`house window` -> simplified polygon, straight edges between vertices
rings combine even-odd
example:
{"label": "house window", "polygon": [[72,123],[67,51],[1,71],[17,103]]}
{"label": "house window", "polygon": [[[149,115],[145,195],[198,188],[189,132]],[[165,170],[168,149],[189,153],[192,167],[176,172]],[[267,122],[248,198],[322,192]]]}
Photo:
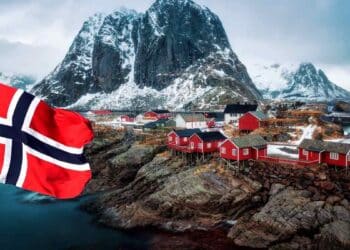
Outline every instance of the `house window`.
{"label": "house window", "polygon": [[169,143],[170,142],[174,141],[173,140],[173,139],[170,135],[168,138]]}
{"label": "house window", "polygon": [[187,142],[188,140],[188,138],[186,137],[184,137],[184,142]]}
{"label": "house window", "polygon": [[235,156],[237,155],[237,149],[232,149],[232,155]]}
{"label": "house window", "polygon": [[212,144],[211,146],[211,143],[208,143],[207,146],[207,148],[211,148]]}
{"label": "house window", "polygon": [[198,146],[198,148],[201,148],[199,149],[203,148],[203,144],[201,143],[199,143]]}
{"label": "house window", "polygon": [[305,149],[303,149],[303,155],[306,156],[308,155],[308,151]]}
{"label": "house window", "polygon": [[339,155],[340,154],[336,153],[331,152],[330,155],[330,159],[333,160],[338,160],[339,159]]}
{"label": "house window", "polygon": [[176,144],[179,144],[179,137],[176,137]]}
{"label": "house window", "polygon": [[247,148],[245,149],[243,149],[243,155],[248,155],[249,153],[249,149]]}
{"label": "house window", "polygon": [[194,142],[191,142],[190,146],[192,150],[193,148],[194,150]]}
{"label": "house window", "polygon": [[221,147],[221,152],[222,154],[226,154],[226,148],[225,147]]}

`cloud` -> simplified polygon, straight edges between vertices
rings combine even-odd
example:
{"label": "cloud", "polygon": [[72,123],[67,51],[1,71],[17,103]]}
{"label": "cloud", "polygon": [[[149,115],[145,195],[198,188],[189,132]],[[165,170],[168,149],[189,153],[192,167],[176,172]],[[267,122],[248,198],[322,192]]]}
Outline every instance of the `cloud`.
{"label": "cloud", "polygon": [[[348,28],[350,21],[350,1],[340,0],[282,0],[278,1],[270,0],[257,0],[253,1],[239,0],[232,1],[222,0],[194,0],[197,2],[208,7],[219,16],[222,21],[234,50],[242,61],[248,67],[258,61],[286,63],[298,63],[304,61],[309,61],[326,68],[325,72],[331,74],[330,78],[341,85],[350,89],[350,74],[348,70],[350,63],[350,39]],[[1,0],[0,5],[0,51],[7,62],[0,62],[0,70],[23,71],[33,71],[33,74],[47,74],[62,59],[82,24],[87,18],[97,12],[110,13],[123,6],[143,12],[152,4],[153,0],[9,0]]]}

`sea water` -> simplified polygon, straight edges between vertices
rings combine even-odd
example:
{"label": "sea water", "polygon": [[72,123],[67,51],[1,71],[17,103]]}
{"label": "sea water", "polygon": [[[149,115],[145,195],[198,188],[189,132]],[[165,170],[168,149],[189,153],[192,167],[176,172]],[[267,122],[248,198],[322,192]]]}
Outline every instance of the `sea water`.
{"label": "sea water", "polygon": [[93,217],[79,209],[79,206],[85,199],[65,201],[60,201],[33,193],[23,191],[13,186],[9,185],[0,184],[0,250],[6,250],[29,249],[41,250],[60,249],[129,249],[145,249],[148,236],[144,234],[128,233],[115,230],[101,226],[93,222]]}

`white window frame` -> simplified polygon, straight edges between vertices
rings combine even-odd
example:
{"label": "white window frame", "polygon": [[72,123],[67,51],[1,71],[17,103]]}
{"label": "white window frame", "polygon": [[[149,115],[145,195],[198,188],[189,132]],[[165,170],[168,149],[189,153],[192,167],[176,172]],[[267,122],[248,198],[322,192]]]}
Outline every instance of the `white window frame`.
{"label": "white window frame", "polygon": [[208,149],[212,147],[212,144],[209,142],[207,145],[207,147]]}
{"label": "white window frame", "polygon": [[188,140],[188,138],[186,137],[184,137],[184,142],[187,142]]}
{"label": "white window frame", "polygon": [[233,156],[237,156],[237,149],[233,148],[235,149],[232,149],[232,154]]}
{"label": "white window frame", "polygon": [[330,153],[330,159],[333,160],[339,160],[339,153],[331,152]]}
{"label": "white window frame", "polygon": [[171,142],[172,142],[172,136],[168,136],[168,141]]}
{"label": "white window frame", "polygon": [[245,155],[245,156],[249,154],[249,149],[248,148],[244,148],[243,151],[243,155]]}
{"label": "white window frame", "polygon": [[303,150],[303,155],[306,156],[308,155],[308,150],[304,149]]}
{"label": "white window frame", "polygon": [[222,154],[226,154],[226,147],[221,147],[221,152]]}
{"label": "white window frame", "polygon": [[177,145],[180,144],[180,138],[178,137],[176,137],[176,141],[175,141]]}
{"label": "white window frame", "polygon": [[191,142],[190,145],[191,149],[194,149],[194,142]]}
{"label": "white window frame", "polygon": [[203,149],[203,143],[198,143],[198,147],[199,149]]}

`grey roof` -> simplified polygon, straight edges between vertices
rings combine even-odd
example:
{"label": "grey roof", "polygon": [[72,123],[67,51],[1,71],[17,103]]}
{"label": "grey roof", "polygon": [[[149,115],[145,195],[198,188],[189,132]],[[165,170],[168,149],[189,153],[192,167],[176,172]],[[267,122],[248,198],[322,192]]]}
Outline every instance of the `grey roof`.
{"label": "grey roof", "polygon": [[250,111],[252,112],[248,112],[250,113],[256,117],[260,120],[266,120],[267,118],[267,116],[263,113],[260,111]]}
{"label": "grey roof", "polygon": [[202,114],[198,114],[199,113],[195,114],[178,114],[183,117],[183,119],[187,122],[197,122],[206,121],[206,119],[204,115]]}
{"label": "grey roof", "polygon": [[240,137],[234,138],[233,137],[232,141],[236,146],[240,148],[253,147],[259,148],[260,147],[264,147],[268,144],[267,143],[260,135],[248,135]]}
{"label": "grey roof", "polygon": [[323,151],[339,153],[346,154],[350,151],[350,144],[345,143],[333,142],[324,142],[326,141],[307,139],[305,139],[300,143],[299,148],[306,149],[312,151],[320,152]]}
{"label": "grey roof", "polygon": [[195,133],[199,133],[202,131],[199,129],[185,129],[181,130],[174,130],[175,133],[180,137],[189,137],[193,135]]}
{"label": "grey roof", "polygon": [[204,142],[214,141],[225,140],[226,138],[221,132],[217,131],[211,131],[207,132],[204,132],[196,133],[202,140]]}

